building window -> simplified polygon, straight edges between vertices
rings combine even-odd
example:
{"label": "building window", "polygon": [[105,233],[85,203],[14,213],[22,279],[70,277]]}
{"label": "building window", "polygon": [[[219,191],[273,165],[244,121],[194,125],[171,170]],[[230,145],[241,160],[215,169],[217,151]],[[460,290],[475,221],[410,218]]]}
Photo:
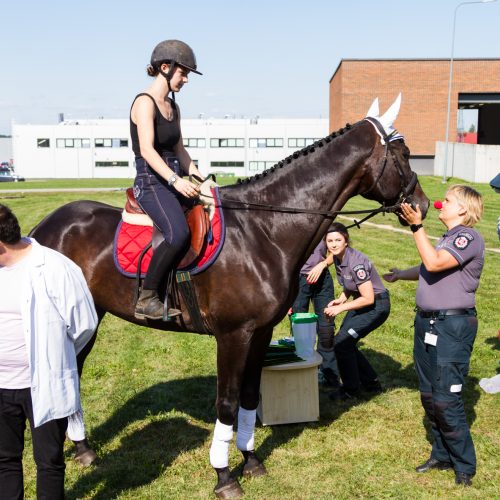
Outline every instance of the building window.
{"label": "building window", "polygon": [[49,148],[50,146],[50,139],[48,138],[38,138],[37,141],[37,147],[40,148]]}
{"label": "building window", "polygon": [[288,147],[291,148],[303,148],[310,145],[319,140],[321,139],[319,138],[289,138],[288,141]]}
{"label": "building window", "polygon": [[183,138],[183,143],[185,147],[194,148],[205,148],[206,146],[206,140],[203,138]]}
{"label": "building window", "polygon": [[210,148],[218,148],[239,147],[244,147],[244,139],[240,138],[212,138],[210,141]]}
{"label": "building window", "polygon": [[96,167],[127,167],[129,166],[129,162],[127,161],[96,161],[95,164]]}
{"label": "building window", "polygon": [[210,163],[211,168],[215,168],[222,167],[220,168],[233,167],[244,167],[244,162],[234,161],[215,161]]}
{"label": "building window", "polygon": [[266,148],[279,147],[283,147],[283,138],[249,138],[249,148]]}
{"label": "building window", "polygon": [[278,162],[268,161],[250,161],[249,164],[249,170],[252,171],[262,171],[266,169],[268,169],[275,165]]}
{"label": "building window", "polygon": [[128,139],[116,138],[95,138],[94,143],[96,148],[107,147],[119,148],[124,147],[128,147]]}
{"label": "building window", "polygon": [[56,141],[56,148],[90,148],[90,139],[80,138],[57,138]]}

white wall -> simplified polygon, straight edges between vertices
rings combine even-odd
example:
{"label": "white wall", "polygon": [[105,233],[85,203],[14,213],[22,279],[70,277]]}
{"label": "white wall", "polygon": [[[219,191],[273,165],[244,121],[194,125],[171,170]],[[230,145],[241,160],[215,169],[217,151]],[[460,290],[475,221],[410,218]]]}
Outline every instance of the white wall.
{"label": "white wall", "polygon": [[[17,173],[27,178],[72,178],[135,177],[134,159],[129,136],[129,120],[80,120],[52,125],[27,125],[13,124],[12,129],[13,153]],[[328,135],[328,119],[233,119],[183,119],[182,124],[183,139],[196,138],[205,140],[205,147],[187,147],[192,159],[197,161],[200,171],[205,175],[214,172],[224,172],[238,176],[247,176],[252,175],[288,156],[301,147],[288,147],[288,138],[318,139]],[[57,148],[57,139],[73,139],[90,139],[90,148]],[[128,147],[95,147],[95,138],[128,138]],[[283,147],[249,147],[251,138],[279,138],[283,140]],[[210,147],[211,139],[236,138],[244,140],[244,147]],[[98,161],[121,161],[128,162],[128,167],[96,167]],[[211,167],[212,162],[243,162],[243,167]],[[49,138],[51,147],[41,148],[36,145],[39,138]],[[258,170],[251,168],[251,162],[269,162]]]}
{"label": "white wall", "polygon": [[[500,172],[500,145],[483,145],[459,143],[449,143],[448,158],[448,163],[446,177],[454,176],[471,182],[488,183]],[[444,168],[446,146],[444,142],[436,142],[436,153],[434,163],[434,175],[442,176]]]}

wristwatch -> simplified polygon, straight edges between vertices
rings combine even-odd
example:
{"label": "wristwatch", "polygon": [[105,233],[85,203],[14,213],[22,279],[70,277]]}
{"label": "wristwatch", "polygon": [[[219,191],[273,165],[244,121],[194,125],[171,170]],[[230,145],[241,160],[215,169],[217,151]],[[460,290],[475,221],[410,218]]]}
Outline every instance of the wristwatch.
{"label": "wristwatch", "polygon": [[423,227],[423,225],[421,224],[413,224],[409,226],[411,227],[410,228],[413,233],[417,232],[419,229]]}
{"label": "wristwatch", "polygon": [[167,181],[167,182],[169,186],[173,186],[175,183],[179,178],[177,175],[177,174],[174,173]]}

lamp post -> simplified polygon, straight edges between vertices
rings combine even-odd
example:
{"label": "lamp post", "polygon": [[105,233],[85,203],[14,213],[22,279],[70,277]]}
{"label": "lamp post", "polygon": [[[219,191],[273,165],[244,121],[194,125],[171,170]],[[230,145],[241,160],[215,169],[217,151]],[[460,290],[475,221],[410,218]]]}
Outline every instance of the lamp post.
{"label": "lamp post", "polygon": [[446,182],[447,167],[448,161],[449,132],[450,118],[451,94],[452,81],[453,69],[453,64],[454,46],[455,36],[456,18],[458,9],[463,5],[470,4],[489,3],[496,2],[496,0],[478,0],[474,1],[468,1],[459,3],[456,7],[454,11],[454,15],[452,35],[449,79],[448,90],[447,113],[446,133],[445,148],[445,156],[443,174],[442,183],[445,184]]}

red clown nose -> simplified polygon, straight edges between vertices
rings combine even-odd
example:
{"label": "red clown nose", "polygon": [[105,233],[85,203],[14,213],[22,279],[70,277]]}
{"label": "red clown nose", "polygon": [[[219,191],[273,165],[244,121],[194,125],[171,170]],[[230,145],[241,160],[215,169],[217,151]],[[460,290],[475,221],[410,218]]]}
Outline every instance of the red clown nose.
{"label": "red clown nose", "polygon": [[438,200],[437,199],[434,203],[434,208],[438,210],[442,209],[442,201]]}

